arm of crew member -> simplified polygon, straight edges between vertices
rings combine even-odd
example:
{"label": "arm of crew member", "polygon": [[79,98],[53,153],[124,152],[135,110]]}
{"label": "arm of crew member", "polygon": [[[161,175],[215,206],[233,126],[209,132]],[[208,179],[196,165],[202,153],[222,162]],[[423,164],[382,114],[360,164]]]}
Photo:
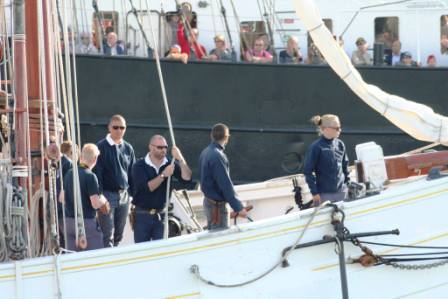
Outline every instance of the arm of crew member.
{"label": "arm of crew member", "polygon": [[[147,184],[150,191],[151,192],[152,192],[158,188],[163,182],[165,179],[165,178],[169,177],[173,174],[174,170],[174,164],[170,164],[163,170],[161,174],[150,180],[149,180]],[[163,177],[162,178],[162,173],[165,176]]]}
{"label": "arm of crew member", "polygon": [[105,197],[103,196],[97,195],[99,194],[95,194],[90,196],[90,200],[93,208],[96,209],[98,209],[102,207],[107,201]]}
{"label": "arm of crew member", "polygon": [[344,151],[344,154],[342,164],[343,172],[345,176],[345,180],[344,181],[345,183],[349,183],[350,181],[350,173],[348,168],[349,164],[349,160],[346,151]]}
{"label": "arm of crew member", "polygon": [[65,192],[66,191],[62,190],[59,195],[59,198],[58,199],[60,203],[64,203],[65,197]]}
{"label": "arm of crew member", "polygon": [[307,184],[308,184],[311,192],[313,196],[317,194],[318,193],[317,189],[316,182],[315,170],[317,162],[317,156],[316,151],[312,147],[307,153],[305,159],[304,168],[303,172],[305,176]]}
{"label": "arm of crew member", "polygon": [[225,199],[229,204],[235,212],[240,212],[243,208],[241,201],[236,197],[234,188],[231,180],[222,160],[218,159],[220,160],[215,161],[213,168],[214,168],[213,174],[214,178],[218,185]]}
{"label": "arm of crew member", "polygon": [[173,157],[177,160],[181,170],[181,175],[182,179],[186,181],[190,181],[192,176],[192,172],[187,163],[180,150],[175,146],[173,146],[172,151],[172,153]]}

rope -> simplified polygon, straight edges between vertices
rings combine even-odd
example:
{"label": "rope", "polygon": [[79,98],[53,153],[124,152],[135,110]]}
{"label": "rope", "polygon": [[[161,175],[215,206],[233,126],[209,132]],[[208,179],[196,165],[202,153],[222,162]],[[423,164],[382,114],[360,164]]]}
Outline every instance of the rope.
{"label": "rope", "polygon": [[58,299],[62,299],[61,280],[62,282],[61,270],[60,259],[60,255],[63,253],[57,253],[53,252],[54,271],[55,275],[56,289],[56,296]]}
{"label": "rope", "polygon": [[[154,53],[159,80],[160,85],[162,93],[162,97],[164,105],[165,112],[167,119],[170,136],[171,141],[173,146],[176,146],[175,140],[171,117],[167,98],[163,76],[161,69],[160,58],[157,50]],[[168,239],[168,208],[170,197],[170,192],[171,175],[167,180],[166,196],[165,203],[165,208],[164,231],[164,239]],[[150,15],[148,15],[149,20],[149,24],[152,40],[154,45],[154,49],[158,49],[158,45],[155,36],[154,29],[152,25],[152,19]],[[146,4],[147,11],[149,11],[148,1],[145,0]],[[132,8],[135,9],[133,5],[132,0],[129,0]],[[174,159],[172,159],[172,164],[174,164]]]}
{"label": "rope", "polygon": [[240,283],[230,284],[224,284],[216,283],[212,281],[206,279],[200,274],[200,270],[199,266],[194,264],[190,268],[190,272],[196,276],[199,280],[209,285],[221,288],[228,288],[239,287],[247,285],[259,280],[272,272],[280,265],[287,260],[288,256],[292,253],[295,247],[299,244],[307,230],[317,214],[322,208],[326,207],[330,203],[327,201],[315,208],[309,219],[306,224],[299,236],[295,242],[279,261],[266,271],[255,277],[249,280]]}
{"label": "rope", "polygon": [[386,243],[382,243],[366,241],[359,241],[359,243],[364,244],[368,244],[375,245],[392,247],[403,248],[425,249],[448,249],[448,247],[438,246],[427,246],[409,245],[394,244]]}
{"label": "rope", "polygon": [[[76,244],[79,244],[80,237],[85,238],[86,234],[85,233],[84,221],[81,198],[80,197],[80,191],[79,178],[78,167],[77,163],[73,163],[73,196],[74,200],[75,220]],[[68,103],[67,108],[69,119],[70,117],[69,126],[71,127],[72,139],[73,140],[72,144],[73,160],[78,162],[78,154],[76,146],[77,142],[74,134],[76,131],[74,123],[75,116],[74,115],[74,109],[73,104],[71,78],[70,55],[68,47],[65,47],[66,69],[66,79],[67,85]],[[64,43],[68,42],[67,20],[65,12],[66,11],[64,8],[62,16],[63,26]],[[62,6],[65,7],[65,0],[62,0]]]}

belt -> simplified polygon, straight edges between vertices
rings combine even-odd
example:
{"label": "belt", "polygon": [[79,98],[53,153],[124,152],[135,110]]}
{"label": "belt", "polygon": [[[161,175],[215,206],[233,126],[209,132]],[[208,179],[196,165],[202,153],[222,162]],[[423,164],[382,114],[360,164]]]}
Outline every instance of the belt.
{"label": "belt", "polygon": [[150,209],[143,208],[136,206],[136,209],[142,211],[146,212],[151,215],[154,215],[158,214],[164,210],[161,210],[153,208],[148,208]]}
{"label": "belt", "polygon": [[205,198],[206,200],[213,205],[219,206],[221,205],[225,205],[226,203],[226,201],[219,201],[206,197]]}

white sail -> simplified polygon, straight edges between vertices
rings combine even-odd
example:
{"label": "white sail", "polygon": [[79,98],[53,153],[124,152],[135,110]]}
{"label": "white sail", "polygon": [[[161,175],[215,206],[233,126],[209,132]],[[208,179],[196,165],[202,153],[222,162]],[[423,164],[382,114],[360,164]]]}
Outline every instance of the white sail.
{"label": "white sail", "polygon": [[366,103],[398,127],[414,138],[422,141],[437,142],[448,145],[448,118],[436,113],[429,107],[386,92],[374,85],[367,84],[362,78],[358,71],[354,68],[345,52],[339,46],[323,22],[319,12],[313,0],[294,0],[293,3],[297,14],[308,30],[316,45],[324,56],[327,62],[338,75],[351,89],[356,94]]}

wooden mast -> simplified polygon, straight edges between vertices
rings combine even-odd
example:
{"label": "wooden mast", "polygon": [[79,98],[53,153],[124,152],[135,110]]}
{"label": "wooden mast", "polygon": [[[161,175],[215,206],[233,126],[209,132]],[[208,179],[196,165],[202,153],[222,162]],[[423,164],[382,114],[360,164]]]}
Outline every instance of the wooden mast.
{"label": "wooden mast", "polygon": [[[46,5],[48,1],[42,1],[43,16],[44,52],[44,57],[46,84],[44,93],[40,82],[41,70],[39,62],[40,57],[39,38],[39,20],[38,5],[37,1],[26,1],[26,6],[25,10],[26,16],[26,31],[27,41],[26,45],[27,49],[26,56],[26,60],[28,69],[27,73],[30,131],[30,148],[33,155],[33,173],[40,174],[41,168],[41,163],[40,159],[44,159],[44,153],[40,153],[41,149],[41,135],[45,135],[45,128],[40,119],[40,110],[42,106],[42,113],[48,115],[50,130],[50,134],[56,138],[56,130],[53,125],[53,110],[55,106],[54,58],[52,54],[53,47],[50,38],[50,27],[48,22],[51,16]],[[36,177],[33,184],[35,192],[39,187],[40,181],[40,177]],[[40,98],[44,95],[46,96],[49,108],[45,111],[43,104],[44,99]],[[45,146],[45,136],[44,139],[44,148]]]}
{"label": "wooden mast", "polygon": [[[15,151],[14,158],[17,165],[29,165],[27,157],[27,150],[28,146],[27,141],[27,111],[26,106],[27,96],[27,83],[26,76],[27,72],[26,57],[27,52],[26,47],[25,22],[25,15],[24,0],[13,1],[13,12],[14,16],[13,33],[13,47],[14,51],[13,56],[13,68],[14,66],[13,84],[16,107],[15,114],[15,125],[14,129],[15,133]],[[26,180],[20,179],[19,184],[21,187],[26,188]]]}

